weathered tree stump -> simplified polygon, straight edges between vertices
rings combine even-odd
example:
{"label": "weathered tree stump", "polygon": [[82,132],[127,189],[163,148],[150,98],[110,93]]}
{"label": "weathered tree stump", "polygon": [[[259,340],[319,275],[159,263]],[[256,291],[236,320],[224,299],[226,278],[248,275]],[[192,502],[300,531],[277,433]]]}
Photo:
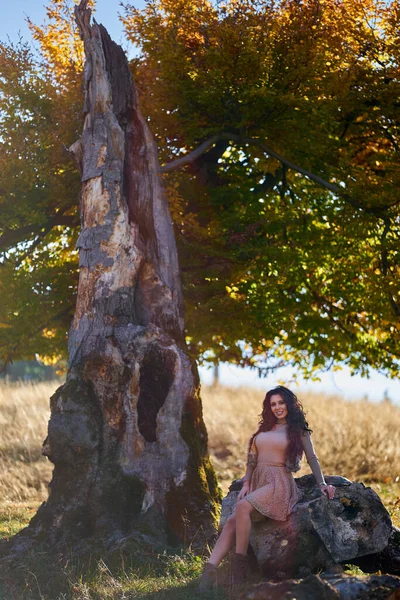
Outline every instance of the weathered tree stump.
{"label": "weathered tree stump", "polygon": [[69,369],[66,382],[52,397],[48,436],[43,451],[55,465],[49,496],[29,525],[14,541],[14,551],[21,551],[38,539],[54,544],[98,535],[109,541],[131,534],[138,528],[161,541],[201,544],[214,535],[219,489],[207,452],[207,435],[202,416],[197,368],[185,353],[183,304],[177,254],[172,223],[160,173],[155,142],[139,109],[137,96],[125,54],[111,39],[103,25],[90,24],[91,12],[87,7],[87,0],[82,0],[75,13],[86,52],[85,77],[84,125],[82,137],[70,148],[82,172],[81,213],[81,232],[78,239],[80,274],[76,311],[69,335]]}
{"label": "weathered tree stump", "polygon": [[[262,517],[253,522],[250,544],[256,558],[262,576],[283,579],[306,576],[321,572],[326,574],[341,570],[341,565],[378,557],[381,570],[395,574],[399,573],[394,558],[400,550],[396,531],[393,527],[389,515],[375,492],[360,483],[354,483],[341,477],[327,477],[327,482],[336,486],[335,500],[328,500],[316,486],[312,475],[307,475],[296,480],[298,486],[303,491],[304,497],[286,521],[280,522]],[[223,501],[221,524],[228,518],[235,506],[237,495],[241,487],[241,482],[234,482],[228,495]]]}

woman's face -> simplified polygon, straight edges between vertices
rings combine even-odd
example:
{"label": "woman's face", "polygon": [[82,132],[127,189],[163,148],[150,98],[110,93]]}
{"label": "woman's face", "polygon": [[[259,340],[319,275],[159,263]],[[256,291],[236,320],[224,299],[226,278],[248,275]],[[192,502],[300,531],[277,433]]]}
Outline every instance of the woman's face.
{"label": "woman's face", "polygon": [[270,399],[270,404],[271,410],[276,419],[279,421],[286,419],[288,412],[287,406],[285,401],[279,394],[273,394]]}

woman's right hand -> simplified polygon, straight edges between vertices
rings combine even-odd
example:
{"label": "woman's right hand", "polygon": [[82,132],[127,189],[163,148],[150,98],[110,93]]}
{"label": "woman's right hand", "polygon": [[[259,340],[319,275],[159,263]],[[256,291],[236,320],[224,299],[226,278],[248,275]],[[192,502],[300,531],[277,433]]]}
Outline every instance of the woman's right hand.
{"label": "woman's right hand", "polygon": [[249,489],[250,485],[248,480],[247,480],[245,481],[244,481],[241,489],[238,496],[237,500],[238,502],[243,498],[249,493]]}

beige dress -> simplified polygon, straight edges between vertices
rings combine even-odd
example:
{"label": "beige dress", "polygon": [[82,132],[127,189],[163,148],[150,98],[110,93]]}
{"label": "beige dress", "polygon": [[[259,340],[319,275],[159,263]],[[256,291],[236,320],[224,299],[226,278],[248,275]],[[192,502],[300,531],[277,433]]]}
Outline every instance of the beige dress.
{"label": "beige dress", "polygon": [[[248,455],[248,465],[254,468],[250,481],[249,494],[244,497],[261,515],[279,521],[284,521],[293,510],[294,506],[302,497],[302,493],[298,488],[291,472],[285,464],[286,450],[289,444],[286,425],[279,425],[273,430],[259,433],[254,440],[251,450]],[[315,455],[308,435],[305,451],[308,461],[318,460]],[[319,477],[320,470],[319,466],[313,474],[323,481],[323,476]],[[312,451],[310,451],[310,443]]]}

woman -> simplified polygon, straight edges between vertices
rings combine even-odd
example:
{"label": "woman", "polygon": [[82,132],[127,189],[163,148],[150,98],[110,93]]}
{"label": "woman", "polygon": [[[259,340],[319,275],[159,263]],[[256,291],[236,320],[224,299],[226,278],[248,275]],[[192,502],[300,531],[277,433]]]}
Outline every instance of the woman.
{"label": "woman", "polygon": [[232,560],[231,584],[241,583],[245,579],[248,566],[247,555],[251,526],[251,519],[260,514],[275,520],[284,521],[293,510],[294,506],[301,498],[302,494],[297,487],[291,472],[299,471],[300,460],[304,452],[318,486],[330,500],[334,497],[335,490],[334,486],[326,484],[310,436],[311,430],[308,426],[302,406],[294,393],[281,385],[266,393],[258,429],[250,438],[248,452],[246,473],[242,480],[243,486],[239,494],[235,511],[227,521],[205,566],[199,588],[203,590],[215,585],[217,567],[230,550],[236,538],[236,550]]}

